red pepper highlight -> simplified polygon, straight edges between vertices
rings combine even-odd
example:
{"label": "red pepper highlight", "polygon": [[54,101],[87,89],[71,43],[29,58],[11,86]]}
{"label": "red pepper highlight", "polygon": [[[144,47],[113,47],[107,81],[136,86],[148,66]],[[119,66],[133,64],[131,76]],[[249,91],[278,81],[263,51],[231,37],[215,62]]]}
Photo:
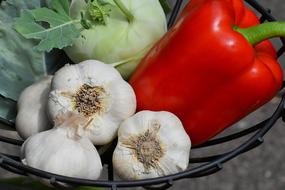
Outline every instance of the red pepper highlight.
{"label": "red pepper highlight", "polygon": [[201,144],[241,119],[273,98],[281,88],[283,79],[282,69],[277,61],[276,52],[270,42],[266,39],[277,36],[285,35],[285,28],[284,23],[266,23],[259,25],[259,21],[254,12],[247,8],[241,0],[191,0],[184,9],[175,25],[170,30],[148,53],[141,62],[130,80],[137,97],[138,110],[162,110],[169,111],[177,115],[181,120],[194,145]]}

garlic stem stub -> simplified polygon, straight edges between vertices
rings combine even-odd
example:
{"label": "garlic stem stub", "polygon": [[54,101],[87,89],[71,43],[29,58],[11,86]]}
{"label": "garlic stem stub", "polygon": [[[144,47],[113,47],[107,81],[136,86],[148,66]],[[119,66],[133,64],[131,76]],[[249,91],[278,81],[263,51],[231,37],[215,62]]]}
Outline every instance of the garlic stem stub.
{"label": "garlic stem stub", "polygon": [[39,133],[28,138],[22,146],[21,151],[21,156],[23,164],[48,172],[64,176],[88,179],[93,180],[99,178],[102,170],[102,165],[100,157],[95,147],[87,137],[82,136],[81,129],[84,128],[88,121],[80,115],[68,112],[60,116],[57,120],[55,127],[47,131]]}
{"label": "garlic stem stub", "polygon": [[53,120],[61,113],[69,111],[74,111],[83,116],[89,120],[89,124],[85,129],[85,133],[95,145],[103,145],[111,142],[117,135],[117,130],[121,122],[135,113],[136,107],[136,99],[135,94],[131,86],[125,81],[123,79],[118,71],[110,65],[105,64],[99,61],[93,60],[88,60],[75,65],[66,65],[55,73],[52,83],[51,91],[48,102],[48,111],[50,116]]}
{"label": "garlic stem stub", "polygon": [[175,115],[169,112],[162,111],[158,112],[146,111],[142,111],[137,113],[133,116],[125,120],[120,126],[118,133],[118,143],[113,154],[113,167],[117,174],[123,179],[130,180],[151,178],[164,176],[184,171],[188,166],[191,146],[191,142],[189,137],[185,131],[181,122]]}
{"label": "garlic stem stub", "polygon": [[50,129],[52,125],[48,117],[46,110],[48,97],[49,95],[52,77],[53,76],[45,76],[44,78],[31,85],[24,90],[21,94],[18,100],[18,105],[17,103],[18,110],[16,120],[16,129],[20,137],[26,139],[31,136],[40,132]]}

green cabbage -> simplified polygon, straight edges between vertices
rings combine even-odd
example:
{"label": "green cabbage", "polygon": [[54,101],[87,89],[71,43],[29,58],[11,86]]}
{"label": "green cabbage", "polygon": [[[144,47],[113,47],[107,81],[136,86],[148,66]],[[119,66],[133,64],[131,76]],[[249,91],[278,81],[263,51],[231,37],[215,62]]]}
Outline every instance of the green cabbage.
{"label": "green cabbage", "polygon": [[[5,122],[14,122],[16,115],[16,102],[22,90],[47,74],[47,72],[52,72],[61,66],[57,62],[62,55],[55,52],[47,54],[34,50],[34,46],[38,43],[35,41],[26,39],[14,30],[13,25],[16,17],[20,16],[20,11],[24,9],[33,9],[38,8],[45,4],[44,1],[36,0],[7,0],[1,2],[0,11],[0,84],[0,120]],[[1,124],[0,128],[8,128],[2,125]]]}
{"label": "green cabbage", "polygon": [[[13,29],[12,25],[15,17],[19,16],[19,11],[23,8],[34,8],[40,6],[40,1],[36,0],[8,0],[2,2],[0,8],[0,82],[0,120],[8,122],[13,122],[15,118],[16,114],[16,101],[19,95],[24,88],[32,83],[36,80],[41,76],[45,74],[44,54],[40,52],[35,52],[32,50],[34,45],[33,41],[28,41],[21,36]],[[5,128],[5,126],[1,125],[0,128]]]}

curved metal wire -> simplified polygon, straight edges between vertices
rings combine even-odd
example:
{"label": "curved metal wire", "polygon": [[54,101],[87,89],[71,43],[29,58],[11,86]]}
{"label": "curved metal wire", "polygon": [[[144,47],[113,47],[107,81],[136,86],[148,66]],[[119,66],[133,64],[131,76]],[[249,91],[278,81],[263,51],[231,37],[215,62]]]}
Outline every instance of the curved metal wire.
{"label": "curved metal wire", "polygon": [[[67,177],[45,172],[22,164],[19,157],[0,153],[0,167],[12,172],[22,175],[35,175],[42,178],[48,179],[50,183],[56,186],[60,186],[64,183],[76,186],[78,185],[102,187],[108,187],[112,189],[116,189],[119,187],[130,187],[141,186],[147,189],[153,190],[166,189],[172,186],[175,181],[184,178],[195,178],[210,175],[219,171],[223,168],[223,163],[224,163],[260,145],[264,142],[263,137],[274,125],[275,122],[281,117],[285,120],[284,108],[285,102],[285,96],[283,93],[282,100],[272,116],[252,127],[236,133],[223,137],[208,141],[202,145],[194,147],[193,148],[197,149],[211,146],[231,141],[244,136],[254,133],[250,138],[236,148],[225,153],[220,153],[215,155],[197,158],[190,157],[189,163],[200,163],[200,165],[179,173],[167,176],[156,178],[132,181],[113,181],[113,171],[111,159],[105,159],[108,166],[108,180],[90,180]],[[276,19],[271,15],[270,10],[264,8],[255,0],[246,0],[247,3],[261,13],[260,21],[275,21]],[[181,0],[177,0],[167,26],[171,27],[173,25],[179,12],[182,2]],[[0,141],[20,146],[24,142],[21,140],[17,140],[1,136],[0,137]],[[112,151],[117,143],[115,141],[109,150],[102,155],[101,156],[105,158],[111,158]],[[284,38],[280,38],[282,46],[278,51],[278,57],[285,52],[285,42]],[[13,123],[0,120],[3,123],[13,128]]]}
{"label": "curved metal wire", "polygon": [[0,136],[0,141],[3,142],[14,145],[20,146],[25,142],[23,140],[19,140],[10,138],[4,136]]}
{"label": "curved metal wire", "polygon": [[168,21],[168,29],[172,27],[174,24],[181,8],[183,1],[184,0],[176,0],[176,2],[172,11],[170,17]]}
{"label": "curved metal wire", "polygon": [[143,180],[129,181],[120,181],[98,180],[90,180],[74,178],[53,174],[23,165],[23,164],[12,159],[4,155],[0,154],[0,160],[2,157],[2,163],[12,168],[15,168],[26,173],[38,176],[47,179],[52,179],[54,183],[54,181],[76,185],[100,186],[101,187],[109,187],[114,189],[114,187],[127,187],[142,186],[146,186],[165,183],[166,184],[173,184],[173,180],[174,181],[184,178],[193,178],[212,174],[222,169],[222,164],[239,155],[254,148],[259,145],[263,142],[263,137],[273,126],[276,121],[281,117],[284,112],[285,98],[284,94],[282,100],[278,107],[270,119],[266,123],[264,127],[254,134],[251,138],[241,145],[233,150],[229,152],[214,158],[210,161],[197,167],[191,168],[183,172],[176,174],[163,177]]}
{"label": "curved metal wire", "polygon": [[[264,22],[265,20],[270,21],[276,21],[276,20],[272,14],[271,15],[271,10],[269,9],[264,8],[264,7],[255,0],[245,0],[249,5],[255,8],[258,12],[262,14],[261,18],[260,19],[261,22]],[[280,38],[282,45],[282,47],[278,50],[277,55],[279,58],[285,51],[285,38],[283,37]]]}

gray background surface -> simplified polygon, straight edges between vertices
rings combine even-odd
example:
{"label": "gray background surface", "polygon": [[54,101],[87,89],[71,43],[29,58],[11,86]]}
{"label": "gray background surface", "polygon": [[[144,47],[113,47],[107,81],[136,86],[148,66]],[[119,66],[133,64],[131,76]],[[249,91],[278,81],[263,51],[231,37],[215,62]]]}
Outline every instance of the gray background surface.
{"label": "gray background surface", "polygon": [[[279,121],[275,126],[265,137],[265,143],[261,146],[230,161],[225,164],[223,170],[213,175],[196,179],[188,179],[176,181],[171,189],[174,190],[186,189],[199,190],[281,190],[285,189],[285,124]],[[277,97],[272,100],[272,101],[243,120],[234,126],[225,131],[222,135],[243,129],[255,124],[260,121],[266,118],[272,114],[281,98]],[[191,154],[193,156],[204,156],[222,152],[233,149],[246,140],[245,138],[226,144],[201,150],[193,150]],[[274,16],[280,20],[285,20],[285,0],[259,0],[260,3],[271,9]],[[17,155],[19,152],[19,148],[14,146],[8,145],[4,143],[0,143],[0,151]],[[16,176],[0,168],[0,174],[1,178]],[[1,135],[6,135],[12,137],[18,137],[14,132],[0,131]],[[280,60],[285,65],[284,55]]]}

